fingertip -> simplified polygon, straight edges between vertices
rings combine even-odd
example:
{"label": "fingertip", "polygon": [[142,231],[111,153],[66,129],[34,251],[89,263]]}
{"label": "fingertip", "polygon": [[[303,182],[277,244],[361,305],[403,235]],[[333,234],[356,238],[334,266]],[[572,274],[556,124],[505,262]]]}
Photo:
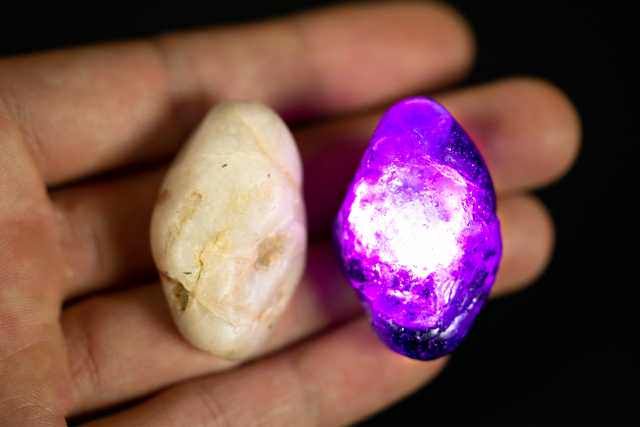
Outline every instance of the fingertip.
{"label": "fingertip", "polygon": [[[450,43],[449,50],[454,55],[455,63],[454,70],[458,70],[459,74],[457,77],[462,77],[469,73],[475,61],[477,53],[477,49],[475,33],[471,24],[460,12],[451,5],[441,2],[435,2],[431,4],[433,14],[439,17],[438,20],[448,27],[447,33],[451,33],[447,41]],[[425,4],[417,2],[419,6]]]}
{"label": "fingertip", "polygon": [[543,273],[551,258],[555,241],[555,232],[552,217],[541,201],[536,197],[525,195],[518,195],[499,201],[498,213],[501,223],[503,246],[503,257],[494,289],[495,295],[500,295],[515,292],[533,283]]}
{"label": "fingertip", "polygon": [[411,28],[416,32],[414,38],[417,43],[434,43],[432,47],[439,54],[444,54],[451,63],[445,65],[460,76],[469,71],[474,61],[476,53],[476,43],[473,29],[469,21],[454,7],[446,3],[438,1],[427,2],[415,1],[403,1],[381,4],[380,7],[395,11],[400,16],[407,20],[406,24],[415,26]]}
{"label": "fingertip", "polygon": [[544,154],[539,157],[546,163],[539,166],[548,171],[546,181],[553,181],[558,179],[568,172],[577,158],[581,146],[582,126],[578,111],[569,97],[563,90],[554,83],[539,77],[524,76],[526,77],[514,77],[503,82],[506,85],[510,85],[514,97],[525,100],[529,109],[538,113],[532,118],[533,124],[539,128],[547,130],[543,133],[534,134],[540,138],[530,144]]}
{"label": "fingertip", "polygon": [[476,45],[474,32],[470,24],[456,8],[443,2],[431,2],[408,1],[394,3],[388,6],[397,8],[398,14],[402,14],[407,21],[403,31],[408,31],[410,27],[415,33],[411,42],[424,48],[414,50],[412,54],[423,61],[421,71],[427,79],[431,76],[435,81],[425,81],[430,85],[426,89],[439,85],[451,83],[465,76],[470,70],[474,62],[476,53]]}
{"label": "fingertip", "polygon": [[516,189],[529,188],[550,183],[565,174],[576,159],[580,146],[580,120],[576,110],[567,96],[553,84],[539,78],[514,77],[443,95],[441,100],[466,129],[470,131],[485,159],[499,191],[511,191]]}

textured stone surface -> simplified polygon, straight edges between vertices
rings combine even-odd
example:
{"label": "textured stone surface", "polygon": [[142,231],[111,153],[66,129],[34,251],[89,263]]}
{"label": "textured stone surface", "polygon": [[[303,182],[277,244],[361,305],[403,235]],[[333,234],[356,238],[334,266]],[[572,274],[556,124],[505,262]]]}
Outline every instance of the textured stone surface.
{"label": "textured stone surface", "polygon": [[259,349],[287,304],[302,273],[305,258],[306,230],[301,187],[301,165],[296,145],[287,127],[277,114],[265,106],[252,103],[231,102],[220,104],[210,112],[173,162],[164,180],[153,214],[151,228],[151,245],[154,258],[175,323],[185,338],[198,348],[227,359],[244,359]]}
{"label": "textured stone surface", "polygon": [[345,273],[370,314],[372,324],[378,335],[390,348],[409,357],[425,360],[436,358],[452,351],[466,335],[488,296],[496,274],[501,254],[501,242],[499,224],[496,214],[496,199],[491,179],[482,158],[469,137],[448,111],[435,101],[424,98],[410,98],[395,104],[382,118],[364,155],[337,217],[335,228],[335,237]]}

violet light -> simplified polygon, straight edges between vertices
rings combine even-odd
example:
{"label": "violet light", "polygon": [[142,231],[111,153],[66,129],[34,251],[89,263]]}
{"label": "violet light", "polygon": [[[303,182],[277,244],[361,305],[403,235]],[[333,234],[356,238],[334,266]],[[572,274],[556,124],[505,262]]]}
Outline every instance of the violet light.
{"label": "violet light", "polygon": [[411,98],[400,101],[390,108],[382,118],[365,152],[337,216],[334,235],[345,274],[369,313],[373,327],[380,338],[393,350],[412,358],[426,360],[437,358],[454,350],[467,334],[489,294],[496,275],[501,255],[501,241],[499,221],[496,215],[496,196],[488,169],[471,139],[448,111],[435,101],[425,98]]}

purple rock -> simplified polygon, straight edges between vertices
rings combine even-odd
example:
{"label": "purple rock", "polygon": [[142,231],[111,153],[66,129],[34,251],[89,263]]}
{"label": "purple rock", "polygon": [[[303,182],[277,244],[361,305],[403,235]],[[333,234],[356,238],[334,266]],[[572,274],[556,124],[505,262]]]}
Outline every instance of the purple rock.
{"label": "purple rock", "polygon": [[373,327],[379,336],[391,349],[412,358],[424,360],[434,359],[452,351],[468,333],[476,316],[486,301],[495,278],[501,254],[501,242],[499,222],[496,215],[496,198],[491,178],[481,156],[470,138],[449,112],[435,101],[424,98],[408,98],[394,105],[382,118],[363,157],[338,214],[335,226],[335,238],[344,271],[370,315]]}

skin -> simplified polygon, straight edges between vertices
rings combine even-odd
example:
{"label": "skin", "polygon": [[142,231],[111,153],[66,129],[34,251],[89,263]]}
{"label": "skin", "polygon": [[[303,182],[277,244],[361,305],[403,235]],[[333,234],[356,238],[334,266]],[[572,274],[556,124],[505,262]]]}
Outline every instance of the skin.
{"label": "skin", "polygon": [[[473,64],[474,40],[466,23],[453,11],[441,5],[393,2],[385,5],[342,6],[268,22],[161,36],[154,39],[8,58],[0,60],[0,392],[0,418],[6,426],[59,426],[74,417],[99,426],[338,425],[355,422],[384,408],[433,379],[447,361],[416,362],[390,352],[374,338],[349,287],[344,284],[331,253],[327,231],[342,191],[386,101],[421,92],[435,94],[474,137],[496,182],[505,254],[493,295],[497,296],[523,289],[544,269],[553,247],[553,225],[543,205],[527,192],[564,175],[577,154],[580,136],[579,118],[567,98],[549,83],[529,78],[508,79],[442,93],[437,88],[461,79]],[[222,99],[252,99],[269,104],[284,115],[295,129],[301,117],[313,121],[294,132],[303,154],[309,227],[312,231],[307,270],[292,301],[265,348],[251,363],[239,364],[218,359],[190,347],[175,330],[158,285],[148,245],[148,224],[163,166],[210,106]],[[136,401],[117,412],[103,410],[130,401]]]}

